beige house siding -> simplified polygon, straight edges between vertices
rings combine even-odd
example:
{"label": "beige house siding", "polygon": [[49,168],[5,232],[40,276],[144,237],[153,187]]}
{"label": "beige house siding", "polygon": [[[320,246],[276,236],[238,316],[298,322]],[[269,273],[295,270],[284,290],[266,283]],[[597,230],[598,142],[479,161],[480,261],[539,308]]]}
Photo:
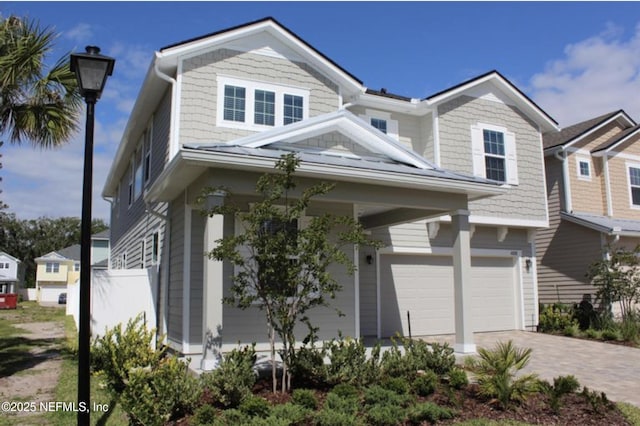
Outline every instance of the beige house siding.
{"label": "beige house siding", "polygon": [[[253,133],[247,130],[216,127],[217,105],[217,74],[236,78],[308,89],[310,93],[309,104],[309,116],[312,117],[337,110],[339,103],[338,86],[305,63],[294,62],[286,59],[224,49],[221,49],[183,60],[181,79],[180,116],[179,120],[180,132],[180,144],[191,142],[227,141]],[[246,114],[254,114],[251,110]]]}
{"label": "beige house siding", "polygon": [[518,175],[519,184],[511,188],[506,194],[483,200],[474,201],[469,204],[472,215],[502,218],[544,221],[548,218],[545,206],[545,190],[542,183],[544,179],[543,158],[538,127],[514,107],[500,103],[466,96],[460,96],[439,107],[440,155],[442,168],[473,174],[471,135],[471,127],[481,123],[504,127],[515,134]]}
{"label": "beige house siding", "polygon": [[615,148],[614,150],[616,154],[608,159],[609,172],[611,185],[613,210],[614,217],[627,219],[640,220],[640,206],[633,206],[631,202],[630,185],[628,170],[629,166],[640,168],[640,136],[636,136],[629,141]]}
{"label": "beige house siding", "polygon": [[[586,155],[574,154],[567,157],[573,210],[577,212],[581,212],[592,213],[598,215],[606,215],[607,211],[606,204],[606,196],[604,190],[604,176],[602,164],[602,159]],[[589,180],[579,178],[578,173],[578,159],[590,162],[591,179]]]}

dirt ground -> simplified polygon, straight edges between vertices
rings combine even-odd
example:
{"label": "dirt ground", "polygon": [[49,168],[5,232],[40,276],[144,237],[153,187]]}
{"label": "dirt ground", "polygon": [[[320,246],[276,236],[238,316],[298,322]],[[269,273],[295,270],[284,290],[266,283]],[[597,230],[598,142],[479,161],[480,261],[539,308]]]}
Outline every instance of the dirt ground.
{"label": "dirt ground", "polygon": [[[20,365],[16,372],[5,377],[0,377],[0,401],[35,402],[38,407],[41,402],[55,401],[54,390],[60,375],[62,361],[60,357],[60,343],[64,337],[64,329],[62,323],[48,322],[34,322],[30,323],[14,323],[13,326],[26,330],[21,337],[29,341],[29,353],[31,357]],[[35,412],[25,412],[3,413],[2,416],[22,418],[29,424],[48,424],[41,418],[43,413],[39,409]],[[22,420],[17,422],[22,425]]]}

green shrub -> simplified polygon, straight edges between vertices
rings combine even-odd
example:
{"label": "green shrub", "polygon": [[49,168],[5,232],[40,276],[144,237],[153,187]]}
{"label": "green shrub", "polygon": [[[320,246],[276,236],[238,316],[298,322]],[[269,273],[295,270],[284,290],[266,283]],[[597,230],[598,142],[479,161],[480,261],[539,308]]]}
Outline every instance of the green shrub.
{"label": "green shrub", "polygon": [[362,340],[356,339],[344,338],[340,337],[338,340],[334,339],[324,344],[324,349],[329,359],[329,364],[325,366],[327,383],[334,385],[340,383],[347,383],[361,386],[365,386],[378,380],[380,373],[379,360],[380,348],[379,344],[374,347],[372,351],[371,356],[367,358],[366,349]]}
{"label": "green shrub", "polygon": [[306,386],[319,387],[325,384],[326,380],[326,371],[324,362],[325,354],[324,349],[318,349],[314,347],[303,346],[296,351],[295,355],[291,361],[290,370],[293,380],[294,385],[299,386]]}
{"label": "green shrub", "polygon": [[[392,346],[382,354],[381,366],[383,373],[388,376],[395,377],[403,376],[408,379],[412,379],[418,370],[431,370],[440,375],[446,375],[455,364],[455,358],[453,349],[446,344],[431,343],[427,343],[421,340],[413,340],[402,337],[392,338]],[[398,345],[397,340],[399,340],[402,348]]]}
{"label": "green shrub", "polygon": [[640,342],[640,318],[637,313],[633,312],[627,313],[626,317],[622,321],[620,325],[620,331],[622,340],[634,343]]}
{"label": "green shrub", "polygon": [[409,391],[409,384],[404,377],[387,377],[381,382],[381,386],[386,389],[394,392],[401,395],[407,394]]}
{"label": "green shrub", "polygon": [[329,392],[326,396],[325,402],[323,408],[326,409],[346,414],[351,416],[356,415],[359,410],[359,401],[357,397],[343,397],[338,394],[333,392]]}
{"label": "green shrub", "polygon": [[466,371],[458,367],[454,367],[449,371],[448,376],[448,381],[450,386],[455,389],[462,389],[468,385],[469,381]]}
{"label": "green shrub", "polygon": [[578,327],[578,322],[573,317],[571,306],[556,303],[545,307],[541,310],[539,318],[539,330],[542,332],[552,333],[557,332],[563,332],[567,327],[574,326]]}
{"label": "green shrub", "polygon": [[314,391],[309,389],[297,389],[292,392],[292,402],[297,405],[312,410],[316,410],[318,406],[318,401]]}
{"label": "green shrub", "polygon": [[217,404],[227,408],[233,408],[238,406],[246,396],[250,394],[257,378],[253,368],[256,358],[254,345],[232,350],[232,351],[224,356],[218,368],[202,374],[201,378],[204,388],[208,389]]}
{"label": "green shrub", "polygon": [[601,335],[603,340],[608,341],[617,341],[622,340],[622,335],[620,331],[616,328],[609,328],[602,330],[602,331]]}
{"label": "green shrub", "polygon": [[565,327],[562,331],[562,334],[567,337],[575,337],[579,335],[580,331],[578,324],[574,323]]}
{"label": "green shrub", "polygon": [[425,397],[435,392],[437,385],[438,381],[438,377],[433,371],[429,370],[423,374],[419,375],[413,380],[412,384],[412,388],[415,393],[420,396]]}
{"label": "green shrub", "polygon": [[543,392],[548,396],[551,409],[557,414],[560,412],[562,397],[568,394],[574,393],[579,389],[580,385],[577,379],[573,375],[561,376],[554,378],[553,386],[546,381],[540,382],[540,386]]}
{"label": "green shrub", "polygon": [[377,405],[386,405],[407,406],[413,399],[408,395],[401,395],[377,385],[373,385],[365,390],[364,395],[364,401],[367,407],[371,407]]}
{"label": "green shrub", "polygon": [[291,403],[284,404],[279,404],[272,407],[270,417],[285,421],[289,425],[294,425],[303,424],[311,415],[312,411],[301,406]]}
{"label": "green shrub", "polygon": [[319,426],[351,426],[359,424],[356,414],[350,414],[325,408],[317,412],[314,418],[314,425]]}
{"label": "green shrub", "polygon": [[346,383],[342,383],[335,386],[331,391],[331,392],[343,398],[356,398],[360,395],[358,389],[354,386]]}
{"label": "green shrub", "polygon": [[251,418],[248,415],[237,409],[229,409],[222,411],[222,415],[215,420],[213,425],[220,426],[246,425],[251,422]]}
{"label": "green shrub", "polygon": [[590,328],[585,331],[586,338],[587,337],[591,339],[595,339],[600,340],[602,337],[602,335],[600,331],[592,328]]}
{"label": "green shrub", "polygon": [[268,417],[271,407],[268,401],[261,397],[254,395],[250,394],[245,397],[242,401],[238,407],[238,409],[249,416],[254,417]]}
{"label": "green shrub", "polygon": [[594,414],[604,414],[604,412],[615,408],[615,404],[608,400],[608,398],[604,392],[600,392],[592,391],[584,385],[582,392],[580,394],[589,404]]}
{"label": "green shrub", "polygon": [[413,406],[408,410],[407,416],[411,424],[419,425],[423,422],[436,423],[437,421],[451,419],[454,417],[454,413],[450,409],[443,407],[431,402],[423,402],[425,403],[420,403]]}
{"label": "green shrub", "polygon": [[148,330],[140,313],[136,318],[129,320],[124,331],[121,323],[111,329],[106,330],[104,336],[96,338],[93,342],[91,350],[91,360],[94,371],[98,372],[100,376],[104,377],[107,387],[112,396],[116,398],[122,393],[129,378],[129,374],[132,369],[147,367],[156,368],[165,351],[152,349],[152,345],[155,335],[155,330]]}
{"label": "green shrub", "polygon": [[170,420],[182,417],[187,414],[192,412],[200,398],[200,390],[197,379],[189,373],[187,364],[174,357],[169,357],[162,360],[154,369],[142,368],[131,370],[129,374],[129,380],[120,397],[120,402],[123,408],[128,415],[132,424],[150,426],[161,425]]}
{"label": "green shrub", "polygon": [[403,423],[406,413],[404,408],[398,405],[386,404],[381,405],[375,405],[367,409],[366,416],[367,420],[367,424],[377,426],[391,426]]}
{"label": "green shrub", "polygon": [[521,349],[514,347],[512,340],[505,343],[499,342],[494,349],[490,350],[483,348],[478,349],[479,358],[465,358],[466,365],[476,374],[478,382],[480,393],[486,397],[495,398],[503,409],[509,408],[513,402],[523,401],[529,395],[537,390],[537,376],[533,374],[520,375],[516,377],[517,372],[521,370],[528,364],[531,354],[531,349]]}
{"label": "green shrub", "polygon": [[195,426],[200,426],[209,425],[213,424],[217,417],[217,410],[212,406],[208,404],[204,404],[196,409],[192,418],[191,421]]}

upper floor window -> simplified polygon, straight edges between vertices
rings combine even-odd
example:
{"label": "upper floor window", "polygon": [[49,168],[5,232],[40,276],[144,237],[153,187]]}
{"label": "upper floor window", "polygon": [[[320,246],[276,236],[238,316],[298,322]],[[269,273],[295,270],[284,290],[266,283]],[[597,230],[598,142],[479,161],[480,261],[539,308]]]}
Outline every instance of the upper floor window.
{"label": "upper floor window", "polygon": [[225,95],[218,97],[218,103],[217,126],[237,128],[252,130],[263,130],[267,127],[280,126],[300,121],[308,117],[309,90],[270,83],[246,80],[222,76],[218,76],[218,92]]}
{"label": "upper floor window", "polygon": [[285,125],[300,121],[303,119],[304,101],[302,96],[297,96],[288,94],[284,94],[284,123]]}
{"label": "upper floor window", "polygon": [[386,134],[387,132],[387,121],[382,119],[375,118],[371,118],[371,125],[375,128]]}
{"label": "upper floor window", "polygon": [[270,91],[260,90],[255,90],[255,113],[254,120],[255,124],[274,126],[275,122],[275,93]]}
{"label": "upper floor window", "polygon": [[485,178],[501,182],[506,182],[506,162],[504,140],[504,133],[484,129],[483,132],[484,150],[485,156]]}
{"label": "upper floor window", "polygon": [[152,238],[152,242],[151,259],[152,264],[156,264],[158,263],[159,255],[159,231],[155,231],[153,234]]}
{"label": "upper floor window", "polygon": [[377,129],[391,137],[399,141],[399,125],[397,120],[391,120],[391,113],[383,111],[369,109],[365,109],[365,114],[361,114],[360,117]]}
{"label": "upper floor window", "polygon": [[499,182],[510,184],[518,184],[517,164],[515,138],[514,134],[510,132],[505,128],[498,126],[483,124],[479,124],[471,127],[472,145],[473,169],[474,175]]}
{"label": "upper floor window", "polygon": [[631,205],[634,206],[640,207],[640,165],[635,166],[628,166],[628,170],[630,190]]}
{"label": "upper floor window", "polygon": [[589,158],[578,156],[576,159],[576,167],[577,175],[578,179],[583,180],[591,180],[591,163]]}
{"label": "upper floor window", "polygon": [[74,265],[74,270],[75,272],[79,272],[80,270],[80,264],[79,262],[75,262]]}
{"label": "upper floor window", "polygon": [[60,264],[56,262],[47,262],[46,265],[45,269],[47,273],[58,273]]}
{"label": "upper floor window", "polygon": [[143,151],[144,153],[144,162],[143,166],[144,172],[144,181],[146,185],[150,181],[151,173],[150,171],[151,167],[151,157],[152,135],[152,131],[151,127],[145,132],[144,137]]}

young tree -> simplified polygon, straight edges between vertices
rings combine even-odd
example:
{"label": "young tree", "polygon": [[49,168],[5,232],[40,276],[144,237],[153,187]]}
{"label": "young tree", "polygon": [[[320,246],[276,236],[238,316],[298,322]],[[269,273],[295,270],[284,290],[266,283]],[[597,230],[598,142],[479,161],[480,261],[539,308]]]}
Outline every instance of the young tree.
{"label": "young tree", "polygon": [[356,267],[347,253],[342,249],[368,243],[362,226],[353,218],[328,214],[312,217],[304,226],[300,226],[312,198],[326,194],[335,186],[327,183],[319,183],[293,195],[296,188],[294,173],[300,162],[293,153],[284,156],[275,164],[276,172],[263,175],[257,182],[256,190],[261,196],[261,200],[252,205],[248,212],[242,212],[229,204],[211,209],[208,214],[235,214],[244,226],[244,232],[239,235],[228,236],[218,241],[218,246],[208,254],[211,259],[229,261],[235,268],[230,294],[224,301],[241,309],[245,309],[256,306],[265,312],[271,349],[273,391],[277,389],[275,354],[277,336],[281,340],[282,376],[282,392],[287,391],[290,386],[291,376],[289,368],[294,357],[296,340],[295,328],[298,323],[306,324],[309,333],[307,339],[315,339],[318,328],[313,325],[308,313],[314,307],[329,306],[329,302],[343,288],[329,271],[330,266],[338,264],[345,268],[352,275]]}
{"label": "young tree", "polygon": [[640,302],[640,244],[632,250],[621,248],[606,248],[609,255],[605,259],[591,263],[587,276],[597,290],[596,296],[601,305],[608,307],[614,302],[619,302],[623,321],[632,314],[634,303]]}

